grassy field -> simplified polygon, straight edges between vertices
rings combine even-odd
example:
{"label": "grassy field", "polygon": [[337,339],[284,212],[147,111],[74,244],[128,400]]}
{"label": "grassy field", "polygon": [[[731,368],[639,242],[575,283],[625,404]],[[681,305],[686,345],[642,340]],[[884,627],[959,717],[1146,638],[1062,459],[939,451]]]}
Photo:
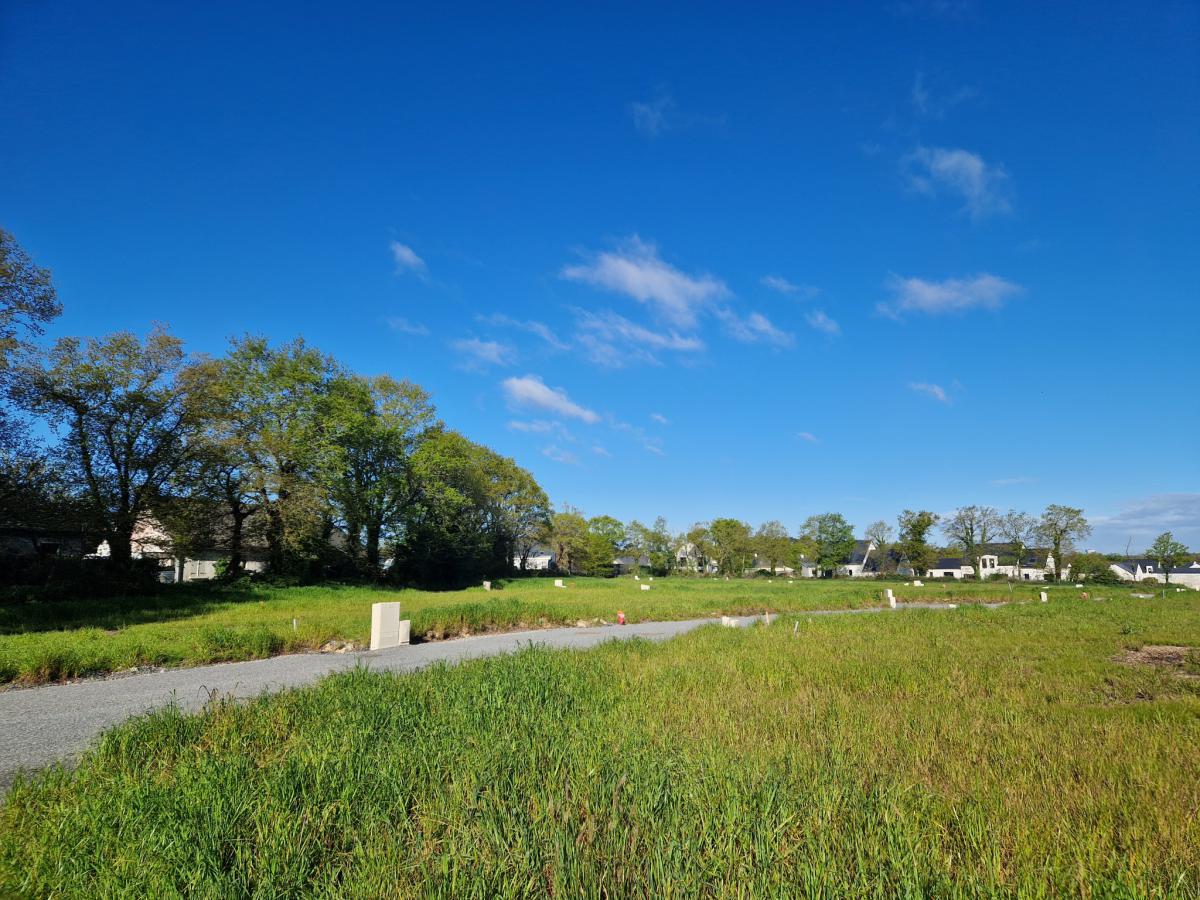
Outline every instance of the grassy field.
{"label": "grassy field", "polygon": [[[926,584],[924,588],[876,584],[863,580],[734,580],[677,578],[657,579],[646,592],[630,577],[615,579],[567,579],[567,588],[556,589],[550,579],[516,579],[489,593],[480,588],[443,592],[328,586],[300,588],[181,586],[154,596],[83,602],[39,602],[0,605],[0,682],[33,684],[148,665],[189,665],[254,658],[316,649],[330,641],[368,641],[371,603],[399,599],[415,639],[432,640],[472,633],[614,619],[621,609],[631,622],[705,617],[719,615],[849,608],[881,605],[883,587],[889,586],[904,600],[998,600],[1035,598],[1039,589],[1048,589],[1054,599],[1079,596],[1080,591],[1070,586],[951,583]],[[1127,596],[1128,588],[1098,588],[1091,593],[1101,596]]]}
{"label": "grassy field", "polygon": [[1116,658],[1146,644],[1200,645],[1200,594],[1151,601],[1055,599],[1053,603],[850,617],[784,616],[770,628],[701,630],[665,644],[615,643],[587,652],[537,651],[403,676],[356,672],[247,704],[214,701],[198,716],[164,710],[109,732],[72,773],[56,769],[14,787],[0,813],[0,892],[32,896],[445,896],[1200,897],[1200,657],[1194,653],[1173,668],[1129,665]]}

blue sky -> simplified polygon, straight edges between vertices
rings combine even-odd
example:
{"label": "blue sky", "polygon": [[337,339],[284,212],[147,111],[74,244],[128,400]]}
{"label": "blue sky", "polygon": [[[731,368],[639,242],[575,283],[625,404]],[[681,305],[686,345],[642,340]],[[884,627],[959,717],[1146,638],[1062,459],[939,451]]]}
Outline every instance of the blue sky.
{"label": "blue sky", "polygon": [[811,512],[841,511],[860,528],[909,506],[945,511],[970,502],[1038,511],[1050,502],[1083,506],[1097,526],[1091,547],[1141,550],[1160,529],[1200,545],[1199,313],[1200,273],[1200,7],[1193,3],[1020,5],[950,0],[781,6],[604,4],[543,6],[343,4],[297,13],[295,5],[34,2],[0,9],[0,220],[55,276],[66,311],[53,334],[92,334],[165,322],[196,351],[219,353],[228,336],[253,331],[282,340],[300,334],[358,371],[411,378],[430,390],[446,422],[530,467],[556,501],[628,519],[665,515],[676,529],[720,514],[797,526]]}

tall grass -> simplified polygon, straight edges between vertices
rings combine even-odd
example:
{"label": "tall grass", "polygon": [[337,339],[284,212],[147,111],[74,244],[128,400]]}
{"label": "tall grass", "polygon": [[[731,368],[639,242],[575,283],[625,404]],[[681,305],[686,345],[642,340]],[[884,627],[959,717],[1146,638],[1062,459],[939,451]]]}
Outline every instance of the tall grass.
{"label": "tall grass", "polygon": [[243,705],[217,700],[196,716],[165,709],[107,733],[73,772],[56,769],[14,787],[0,815],[0,892],[37,896],[453,896],[1175,897],[1200,895],[1200,685],[1172,673],[1120,665],[1112,659],[1124,649],[1149,643],[1200,644],[1200,597],[1181,594],[1165,602],[1120,600],[856,617],[785,617],[767,629],[704,629],[665,644],[619,643],[583,653],[539,650],[404,676],[355,672]]}
{"label": "tall grass", "polygon": [[[607,579],[569,579],[561,590],[548,579],[514,580],[489,593],[478,587],[449,593],[342,586],[274,588],[183,585],[156,596],[80,602],[0,604],[0,682],[39,683],[148,665],[193,665],[316,649],[332,640],[365,642],[369,635],[370,603],[398,599],[418,641],[491,631],[616,620],[617,610],[624,611],[629,621],[670,620],[740,614],[881,606],[883,586],[862,580],[815,581],[687,579],[657,579],[648,592],[631,578]],[[1044,588],[1056,599],[1081,594],[1071,586],[941,583],[920,588],[891,585],[901,600],[954,601],[1032,599]],[[1126,596],[1126,588],[1099,588],[1100,595]]]}

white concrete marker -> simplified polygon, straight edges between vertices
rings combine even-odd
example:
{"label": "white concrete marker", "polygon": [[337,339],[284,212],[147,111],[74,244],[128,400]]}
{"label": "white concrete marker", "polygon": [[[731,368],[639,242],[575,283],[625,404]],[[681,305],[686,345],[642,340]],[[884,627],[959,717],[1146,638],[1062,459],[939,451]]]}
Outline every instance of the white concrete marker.
{"label": "white concrete marker", "polygon": [[919,587],[923,586],[923,582],[919,580],[915,580],[912,585]]}
{"label": "white concrete marker", "polygon": [[1048,602],[1048,597],[1047,592],[1043,591],[1040,594],[1040,602],[1044,603]]}
{"label": "white concrete marker", "polygon": [[555,588],[564,588],[564,583],[562,579],[555,579],[554,584]]}
{"label": "white concrete marker", "polygon": [[888,602],[890,608],[895,609],[897,605],[896,599],[892,590],[893,589],[885,589],[885,596]]}
{"label": "white concrete marker", "polygon": [[400,602],[387,602],[372,604],[372,622],[370,644],[370,650],[386,649],[409,643],[410,633],[410,620],[400,621]]}
{"label": "white concrete marker", "polygon": [[740,627],[740,623],[734,618],[727,616],[722,616],[721,621],[721,625],[725,627],[731,627],[735,628]]}
{"label": "white concrete marker", "polygon": [[1076,583],[1074,586],[1077,588],[1082,588],[1084,585],[1081,583]]}
{"label": "white concrete marker", "polygon": [[492,587],[492,583],[486,580],[482,582],[483,589],[486,591],[491,591]]}
{"label": "white concrete marker", "polygon": [[648,584],[641,584],[639,586],[641,590],[646,591],[650,590],[651,588],[652,587]]}
{"label": "white concrete marker", "polygon": [[635,574],[634,576],[635,580],[636,581],[640,581],[640,576],[639,576]]}

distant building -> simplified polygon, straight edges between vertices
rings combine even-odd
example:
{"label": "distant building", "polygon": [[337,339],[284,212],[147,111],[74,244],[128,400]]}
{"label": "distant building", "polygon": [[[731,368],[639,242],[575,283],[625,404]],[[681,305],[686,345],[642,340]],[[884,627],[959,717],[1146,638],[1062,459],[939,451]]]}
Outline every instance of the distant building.
{"label": "distant building", "polygon": [[624,555],[616,557],[612,562],[614,573],[619,575],[640,573],[644,569],[650,567],[651,562],[648,556],[644,554],[640,556]]}
{"label": "distant building", "polygon": [[[1138,582],[1151,580],[1161,584],[1167,582],[1167,574],[1154,560],[1147,558],[1136,558],[1114,563],[1109,568],[1123,581]],[[1192,561],[1189,565],[1169,569],[1169,584],[1200,590],[1200,561]]]}
{"label": "distant building", "polygon": [[[556,568],[556,556],[550,547],[543,545],[534,545],[524,559],[524,571],[548,571]],[[522,570],[522,557],[518,555],[513,557],[512,566],[518,570]]]}

